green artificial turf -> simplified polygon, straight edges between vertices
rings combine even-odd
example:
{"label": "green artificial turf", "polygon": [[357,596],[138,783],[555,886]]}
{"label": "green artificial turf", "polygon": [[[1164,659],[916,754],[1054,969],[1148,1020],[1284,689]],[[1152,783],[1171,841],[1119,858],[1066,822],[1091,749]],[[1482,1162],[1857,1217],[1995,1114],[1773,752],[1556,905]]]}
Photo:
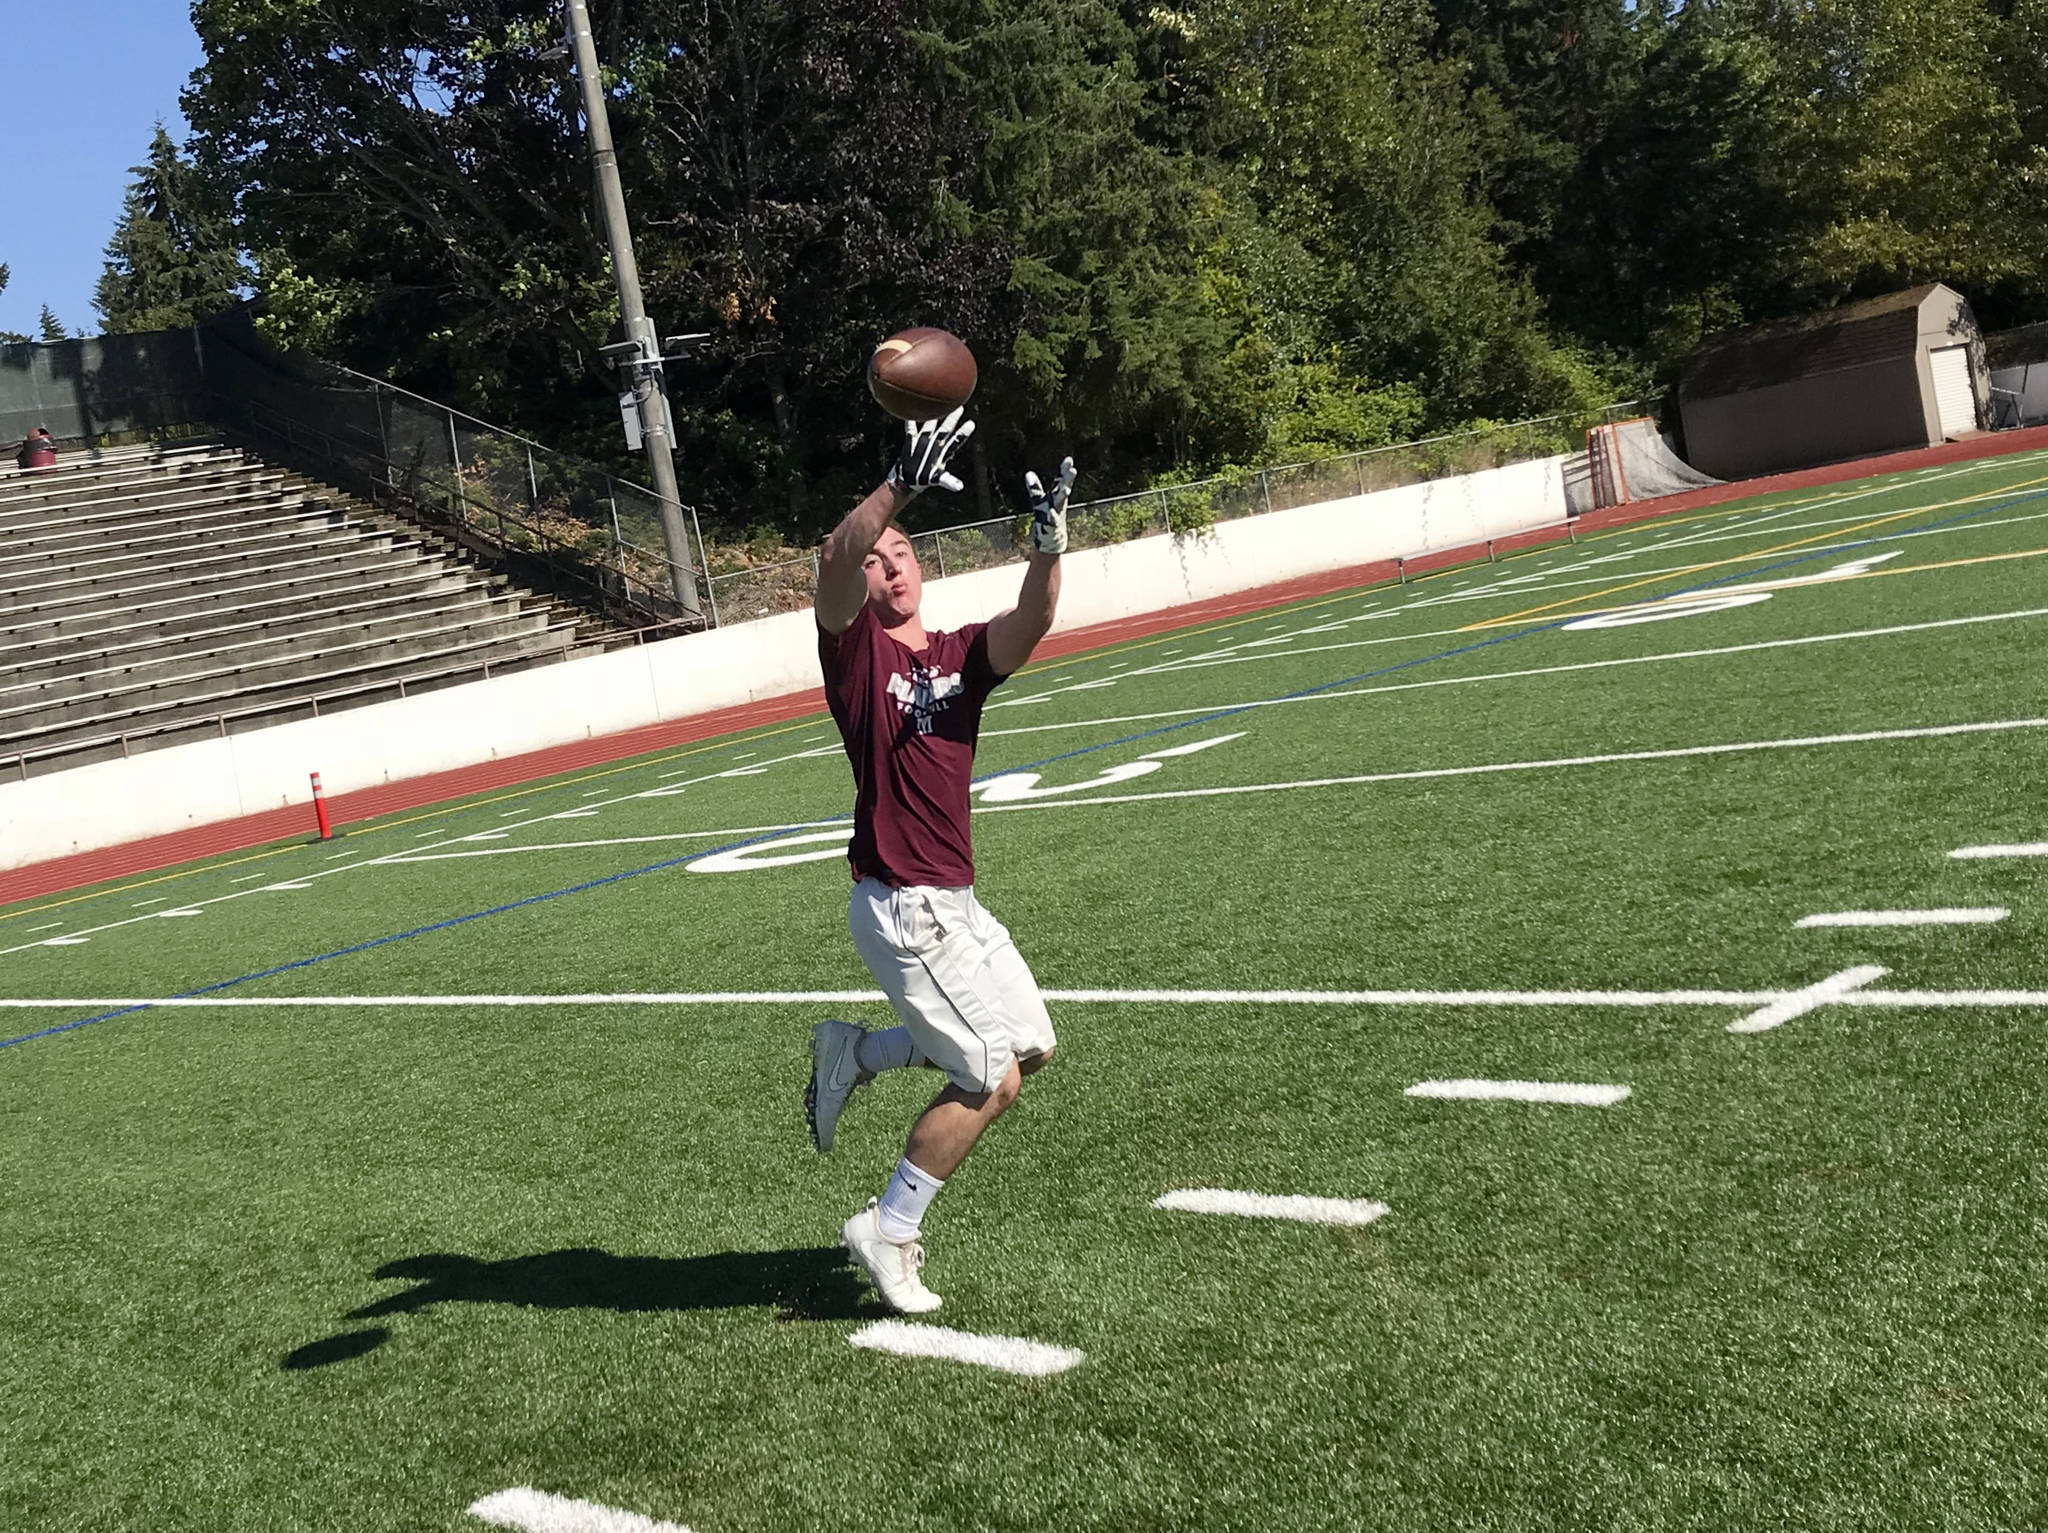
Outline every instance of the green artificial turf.
{"label": "green artificial turf", "polygon": [[[522,1484],[716,1532],[833,1529],[1986,1528],[2048,1523],[2043,1270],[2048,859],[1953,860],[1955,847],[2047,840],[2048,460],[2036,455],[1738,504],[1033,666],[987,712],[979,767],[1078,792],[983,802],[975,821],[980,889],[1050,989],[1104,991],[1788,991],[1872,963],[1885,989],[2033,991],[2007,1006],[1825,1007],[1752,1037],[1726,1031],[1746,1006],[1056,1000],[1062,1051],[936,1202],[926,1232],[942,1324],[1081,1349],[1082,1365],[1041,1381],[847,1346],[877,1308],[836,1250],[839,1223],[883,1182],[932,1078],[890,1075],[856,1098],[830,1158],[809,1152],[799,1105],[809,1024],[827,1013],[885,1022],[879,1003],[123,1006],[202,990],[242,1000],[868,990],[845,930],[843,863],[699,873],[688,860],[848,809],[847,771],[823,716],[372,826],[0,910],[0,997],[77,999],[75,1007],[0,1010],[5,1037],[101,1019],[0,1049],[0,1529],[463,1529],[477,1497]],[[1156,1211],[1152,1199],[1185,1186],[1384,1200],[1388,1216],[1353,1230]],[[1447,1076],[1627,1084],[1613,1109],[1412,1099],[1403,1088]],[[1753,604],[1633,626],[1569,629],[1557,622],[1707,583],[1788,582]],[[1799,930],[1815,911],[2007,906],[1990,926]],[[1831,737],[1992,724],[2019,727],[1845,742]],[[1855,579],[1808,578],[1888,553]]]}

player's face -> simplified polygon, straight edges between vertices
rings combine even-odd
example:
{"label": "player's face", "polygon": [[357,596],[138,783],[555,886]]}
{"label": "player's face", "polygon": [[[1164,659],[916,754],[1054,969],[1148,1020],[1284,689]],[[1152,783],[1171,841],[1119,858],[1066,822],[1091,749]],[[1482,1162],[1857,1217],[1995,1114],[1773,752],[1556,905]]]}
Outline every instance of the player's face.
{"label": "player's face", "polygon": [[864,562],[868,599],[884,617],[900,621],[916,616],[921,602],[922,574],[909,539],[900,530],[891,528]]}

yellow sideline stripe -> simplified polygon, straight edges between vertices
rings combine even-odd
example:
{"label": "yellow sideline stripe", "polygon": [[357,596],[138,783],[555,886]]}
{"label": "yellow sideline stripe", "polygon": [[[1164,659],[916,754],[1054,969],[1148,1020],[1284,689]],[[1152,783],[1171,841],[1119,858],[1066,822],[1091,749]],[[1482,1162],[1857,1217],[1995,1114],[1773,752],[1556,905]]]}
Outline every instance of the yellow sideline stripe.
{"label": "yellow sideline stripe", "polygon": [[2048,482],[2048,476],[2017,482],[1999,489],[1893,513],[1787,542],[1759,551],[1682,567],[1572,598],[1566,598],[1464,626],[1459,632],[1474,632],[1508,625],[1558,609],[1599,602],[1613,595],[1679,577],[1761,559],[1921,515],[1988,500]]}

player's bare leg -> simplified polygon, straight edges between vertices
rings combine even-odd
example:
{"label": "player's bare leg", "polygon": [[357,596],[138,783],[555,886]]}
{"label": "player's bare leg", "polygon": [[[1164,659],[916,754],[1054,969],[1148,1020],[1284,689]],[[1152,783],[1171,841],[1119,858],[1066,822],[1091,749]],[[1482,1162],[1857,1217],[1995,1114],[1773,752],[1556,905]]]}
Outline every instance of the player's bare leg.
{"label": "player's bare leg", "polygon": [[973,1094],[951,1085],[941,1092],[913,1125],[903,1158],[942,1182],[952,1176],[988,1127],[1012,1105],[1018,1095],[1023,1078],[1038,1071],[1053,1055],[1049,1052],[1016,1061],[1004,1082],[993,1092]]}
{"label": "player's bare leg", "polygon": [[1037,1071],[1052,1057],[1049,1051],[1013,1063],[1000,1086],[990,1092],[972,1093],[950,1084],[914,1123],[904,1154],[883,1196],[848,1221],[843,1231],[844,1244],[873,1280],[884,1301],[903,1313],[927,1313],[940,1307],[941,1301],[922,1282],[923,1249],[919,1235],[923,1214],[945,1182],[955,1173],[986,1129],[1014,1103],[1024,1077]]}

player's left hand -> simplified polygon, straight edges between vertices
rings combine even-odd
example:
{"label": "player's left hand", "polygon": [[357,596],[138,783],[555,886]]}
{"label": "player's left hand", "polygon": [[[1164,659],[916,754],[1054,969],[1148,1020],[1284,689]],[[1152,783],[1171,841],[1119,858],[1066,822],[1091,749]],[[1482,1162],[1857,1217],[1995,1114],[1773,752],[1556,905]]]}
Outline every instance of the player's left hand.
{"label": "player's left hand", "polygon": [[1031,534],[1033,547],[1036,552],[1058,556],[1066,551],[1068,540],[1065,509],[1077,474],[1073,460],[1069,455],[1062,462],[1054,484],[1049,493],[1034,471],[1026,471],[1025,486],[1033,520]]}

